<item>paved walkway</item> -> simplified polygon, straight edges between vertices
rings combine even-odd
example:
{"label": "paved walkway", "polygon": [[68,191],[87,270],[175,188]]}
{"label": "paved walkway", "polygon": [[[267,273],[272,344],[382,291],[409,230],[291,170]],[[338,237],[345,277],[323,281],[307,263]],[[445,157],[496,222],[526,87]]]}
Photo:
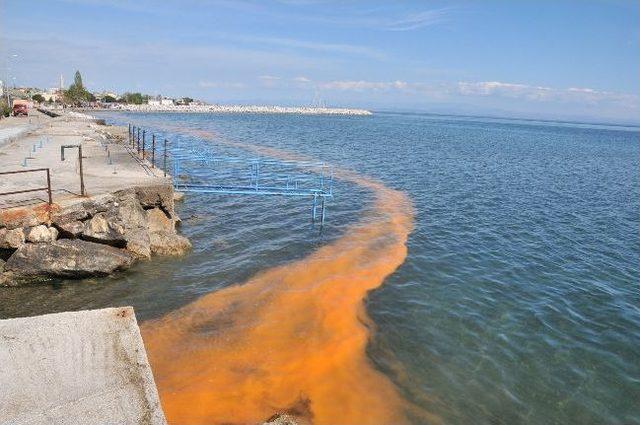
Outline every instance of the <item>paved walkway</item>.
{"label": "paved walkway", "polygon": [[[61,145],[82,145],[83,157],[82,164],[86,194],[91,196],[145,184],[156,184],[164,182],[163,173],[158,169],[151,169],[147,160],[146,167],[142,167],[136,154],[127,149],[127,128],[103,126],[82,120],[65,117],[50,118],[39,113],[31,117],[31,124],[24,118],[15,118],[11,120],[3,120],[0,129],[0,172],[9,171],[19,171],[49,167],[54,203],[80,197],[80,167],[77,149],[65,149],[65,160],[61,161]],[[0,175],[0,193],[21,190],[46,187],[46,172],[35,172],[6,175]],[[47,192],[43,190],[38,192],[0,196],[0,208],[25,205],[47,201]],[[120,138],[121,142],[117,143],[107,137],[107,132]],[[158,163],[162,155],[157,152]]]}

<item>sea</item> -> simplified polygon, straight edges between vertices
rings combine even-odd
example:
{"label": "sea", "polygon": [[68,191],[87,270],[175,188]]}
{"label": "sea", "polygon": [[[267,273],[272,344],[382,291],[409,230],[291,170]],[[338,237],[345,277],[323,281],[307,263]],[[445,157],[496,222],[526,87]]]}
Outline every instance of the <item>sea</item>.
{"label": "sea", "polygon": [[138,126],[169,143],[170,161],[184,160],[175,178],[213,184],[220,176],[250,185],[253,177],[242,164],[262,163],[265,172],[281,163],[293,168],[281,182],[315,178],[296,168],[298,164],[321,164],[333,196],[326,199],[325,224],[312,220],[312,197],[264,196],[248,194],[188,193],[176,209],[182,220],[180,231],[193,242],[193,252],[181,258],[156,258],[114,276],[76,281],[53,281],[37,286],[0,288],[0,318],[114,306],[134,305],[165,412],[171,424],[259,423],[282,411],[316,424],[640,424],[640,128],[626,126],[404,113],[376,112],[371,116],[131,113],[101,113],[108,123]]}

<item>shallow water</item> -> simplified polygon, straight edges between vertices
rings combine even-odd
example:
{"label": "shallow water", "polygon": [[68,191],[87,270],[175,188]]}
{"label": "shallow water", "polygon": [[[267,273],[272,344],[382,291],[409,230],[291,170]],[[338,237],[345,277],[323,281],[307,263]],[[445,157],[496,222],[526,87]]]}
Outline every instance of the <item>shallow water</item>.
{"label": "shallow water", "polygon": [[[455,424],[577,423],[640,424],[640,275],[639,130],[596,126],[380,113],[370,117],[320,117],[243,115],[113,115],[108,118],[157,129],[174,141],[214,144],[217,150],[252,158],[257,152],[238,149],[237,144],[251,144],[319,159],[380,181],[409,197],[415,209],[406,260],[366,300],[366,311],[373,322],[364,360],[383,373],[406,402],[428,413],[407,415],[417,423],[429,420]],[[322,247],[343,241],[355,224],[386,226],[379,216],[370,213],[379,193],[350,179],[336,180],[335,197],[329,205],[328,221],[321,234],[310,222],[309,202],[294,199],[189,195],[178,210],[184,220],[183,232],[194,242],[194,253],[182,259],[164,259],[138,265],[131,272],[104,280],[57,283],[37,288],[0,289],[0,318],[111,305],[134,305],[139,320],[155,319],[143,326],[151,330],[164,314],[199,300],[204,294],[250,280],[265,268],[299,263]],[[374,255],[384,257],[384,243]]]}

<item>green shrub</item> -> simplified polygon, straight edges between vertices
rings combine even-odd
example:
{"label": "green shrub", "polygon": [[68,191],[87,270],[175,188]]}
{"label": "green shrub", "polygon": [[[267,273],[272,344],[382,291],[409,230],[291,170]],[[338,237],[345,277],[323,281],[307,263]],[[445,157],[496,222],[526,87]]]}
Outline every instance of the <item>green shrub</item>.
{"label": "green shrub", "polygon": [[11,112],[11,109],[4,99],[2,100],[0,100],[0,115],[6,117],[10,116]]}

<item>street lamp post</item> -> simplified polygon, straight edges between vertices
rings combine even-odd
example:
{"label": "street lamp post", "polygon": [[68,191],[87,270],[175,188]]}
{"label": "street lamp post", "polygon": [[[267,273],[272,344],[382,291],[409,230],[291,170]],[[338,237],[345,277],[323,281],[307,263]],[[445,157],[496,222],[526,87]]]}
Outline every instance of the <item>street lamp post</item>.
{"label": "street lamp post", "polygon": [[[11,106],[10,102],[9,85],[9,60],[11,59],[18,58],[19,54],[11,54],[8,59],[5,66],[5,79],[4,84],[5,94],[7,105],[7,106]],[[14,89],[15,87],[15,77],[16,76],[12,77],[14,82]]]}

